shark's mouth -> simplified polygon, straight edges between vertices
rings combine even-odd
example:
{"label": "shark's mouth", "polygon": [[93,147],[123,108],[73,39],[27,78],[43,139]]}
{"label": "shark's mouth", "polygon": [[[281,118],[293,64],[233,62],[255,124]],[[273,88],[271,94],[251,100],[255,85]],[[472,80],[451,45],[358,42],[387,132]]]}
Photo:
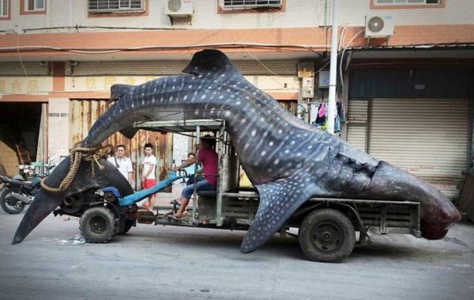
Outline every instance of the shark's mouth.
{"label": "shark's mouth", "polygon": [[431,240],[436,240],[444,238],[448,232],[448,230],[454,226],[454,223],[447,223],[431,224],[427,224],[423,222],[422,221],[420,225],[420,229],[423,238]]}

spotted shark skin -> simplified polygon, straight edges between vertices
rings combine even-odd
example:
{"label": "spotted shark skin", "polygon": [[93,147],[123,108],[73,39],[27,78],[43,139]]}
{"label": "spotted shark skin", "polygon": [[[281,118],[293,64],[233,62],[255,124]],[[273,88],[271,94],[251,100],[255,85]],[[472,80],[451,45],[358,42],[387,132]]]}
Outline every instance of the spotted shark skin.
{"label": "spotted shark skin", "polygon": [[130,138],[137,131],[131,127],[134,122],[152,120],[217,118],[225,120],[236,151],[249,178],[259,192],[260,204],[254,221],[245,236],[240,251],[247,253],[257,250],[280,229],[292,214],[311,197],[318,196],[417,201],[421,202],[422,234],[427,239],[441,239],[452,224],[460,221],[460,215],[449,199],[431,185],[405,172],[356,149],[340,139],[300,120],[292,115],[271,97],[248,82],[223,53],[216,50],[204,50],[195,54],[191,62],[183,71],[185,75],[163,77],[137,86],[116,85],[111,88],[111,100],[115,102],[94,124],[83,142],[83,146],[98,146],[111,135],[118,131]]}

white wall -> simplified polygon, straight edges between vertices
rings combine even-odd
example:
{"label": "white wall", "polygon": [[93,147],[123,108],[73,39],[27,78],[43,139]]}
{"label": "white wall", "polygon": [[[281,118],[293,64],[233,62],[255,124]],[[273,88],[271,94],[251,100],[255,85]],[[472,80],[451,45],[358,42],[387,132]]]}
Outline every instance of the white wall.
{"label": "white wall", "polygon": [[[180,23],[174,26],[198,29],[261,28],[269,28],[314,27],[328,23],[324,18],[331,15],[331,0],[287,0],[285,12],[269,13],[241,13],[217,14],[217,0],[194,0],[194,14],[191,24]],[[24,29],[31,28],[56,27],[81,25],[82,26],[109,26],[155,28],[172,27],[169,17],[165,13],[165,6],[168,0],[150,0],[148,16],[126,17],[106,17],[92,18],[88,17],[86,0],[48,0],[48,14],[19,16],[19,1],[11,1],[12,7],[12,21],[0,21],[0,30],[12,28],[16,24]],[[446,0],[446,8],[418,9],[395,9],[373,10],[382,14],[392,14],[396,25],[423,25],[446,24],[474,24],[474,0]],[[370,11],[370,0],[338,0],[339,5],[338,18],[340,24],[350,26],[364,26],[364,16]]]}
{"label": "white wall", "polygon": [[55,117],[48,117],[49,126],[48,127],[48,159],[53,160],[56,165],[60,163],[60,158],[69,155],[69,147],[70,149],[69,140],[69,108],[70,100],[67,98],[49,98],[49,114]]}
{"label": "white wall", "polygon": [[[194,14],[192,20],[192,24],[186,26],[192,28],[217,29],[236,28],[263,28],[286,27],[310,27],[318,25],[315,17],[317,12],[316,5],[317,1],[311,0],[291,0],[287,1],[287,8],[285,12],[273,13],[253,13],[217,14],[217,0],[194,0]],[[93,25],[102,25],[106,24],[110,25],[110,22],[116,22],[116,26],[162,27],[166,27],[171,26],[170,18],[165,14],[165,6],[168,0],[154,0],[149,2],[149,13],[147,17],[127,17],[105,18],[88,18],[86,13],[82,13],[87,10],[87,5],[86,1],[74,1],[74,18],[75,24],[92,26]]]}
{"label": "white wall", "polygon": [[390,9],[382,9],[370,10],[370,6],[371,0],[338,0],[339,13],[338,20],[341,25],[356,26],[364,26],[365,22],[365,15],[369,12],[373,12],[383,14],[389,14],[393,16],[395,25],[437,25],[460,24],[474,24],[474,0],[446,0],[446,8]]}

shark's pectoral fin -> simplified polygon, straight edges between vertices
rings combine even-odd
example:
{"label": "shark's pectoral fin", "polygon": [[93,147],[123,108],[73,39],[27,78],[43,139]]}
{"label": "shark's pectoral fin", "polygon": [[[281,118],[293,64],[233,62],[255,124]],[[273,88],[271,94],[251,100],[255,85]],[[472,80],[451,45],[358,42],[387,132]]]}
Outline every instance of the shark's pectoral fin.
{"label": "shark's pectoral fin", "polygon": [[120,130],[120,133],[126,137],[126,138],[131,139],[134,137],[138,130],[137,128],[136,128],[131,127],[127,128]]}
{"label": "shark's pectoral fin", "polygon": [[256,186],[259,192],[260,198],[260,204],[256,216],[241,245],[241,253],[248,253],[257,250],[279,230],[296,209],[309,198],[306,188],[300,179],[298,180],[294,179],[288,179],[280,180],[266,184]]}
{"label": "shark's pectoral fin", "polygon": [[132,85],[120,84],[115,84],[111,86],[111,90],[110,101],[116,101],[120,99],[123,96],[128,93],[136,87]]}

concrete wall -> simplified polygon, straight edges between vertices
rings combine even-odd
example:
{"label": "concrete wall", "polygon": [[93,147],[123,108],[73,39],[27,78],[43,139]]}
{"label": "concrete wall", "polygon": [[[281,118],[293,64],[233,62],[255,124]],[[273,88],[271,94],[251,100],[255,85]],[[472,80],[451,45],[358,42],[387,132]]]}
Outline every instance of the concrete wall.
{"label": "concrete wall", "polygon": [[[172,26],[170,18],[165,14],[165,6],[168,0],[157,0],[149,1],[147,14],[142,16],[134,16],[90,17],[87,11],[87,1],[57,0],[48,0],[47,14],[19,16],[20,7],[17,1],[12,1],[12,20],[0,22],[0,30],[11,28],[17,25],[23,29],[47,27],[56,27],[80,25],[85,26],[107,26],[159,28]],[[308,27],[317,26],[318,22],[315,16],[317,12],[317,2],[313,0],[298,1],[292,0],[286,1],[286,10],[282,12],[262,13],[252,13],[218,14],[218,0],[194,0],[194,14],[191,23],[187,22],[178,25],[191,28],[208,29],[223,28],[263,28],[286,27]]]}
{"label": "concrete wall", "polygon": [[[285,11],[277,12],[252,12],[218,13],[218,0],[194,0],[194,14],[191,22],[175,22],[174,27],[184,27],[192,29],[270,28],[313,27],[325,25],[330,25],[332,0],[286,0]],[[145,15],[120,17],[112,16],[90,17],[87,11],[87,1],[59,0],[48,0],[47,5],[47,10],[45,14],[31,15],[20,15],[19,1],[11,1],[11,20],[0,21],[0,30],[9,29],[18,26],[23,29],[71,26],[106,26],[152,28],[173,27],[171,21],[164,11],[167,0],[157,0],[149,1],[148,10]],[[446,0],[445,7],[429,8],[423,8],[404,6],[399,8],[375,9],[371,4],[373,0],[339,0],[338,18],[340,25],[353,26],[363,26],[365,21],[365,15],[371,11],[382,14],[391,14],[394,19],[395,25],[428,25],[473,24],[472,12],[474,8],[474,1],[468,0]]]}
{"label": "concrete wall", "polygon": [[394,24],[399,26],[408,25],[442,25],[465,24],[474,24],[474,19],[472,13],[474,10],[474,1],[470,0],[445,0],[446,4],[444,8],[412,8],[406,5],[399,8],[383,9],[371,9],[371,2],[375,0],[339,0],[339,11],[338,23],[342,26],[364,26],[366,13],[379,13],[383,15],[389,14],[393,16]]}
{"label": "concrete wall", "polygon": [[49,106],[48,149],[48,159],[53,161],[57,165],[62,157],[69,155],[69,149],[72,145],[69,145],[69,134],[70,124],[68,116],[69,116],[69,108],[70,100],[67,98],[49,98]]}
{"label": "concrete wall", "polygon": [[[138,85],[158,77],[146,76],[85,76],[83,77],[66,77],[65,84],[66,91],[72,92],[89,91],[98,91],[109,92],[112,84],[125,84]],[[259,88],[267,92],[290,92],[295,93],[299,92],[300,83],[296,75],[294,76],[245,76],[247,80]]]}
{"label": "concrete wall", "polygon": [[[0,76],[0,93],[7,94],[24,94],[25,101],[29,100],[28,99],[28,94],[34,95],[35,94],[41,94],[53,91],[52,90],[53,84],[53,78],[45,76],[27,76],[29,77],[21,76]],[[0,62],[0,68],[4,65]]]}

